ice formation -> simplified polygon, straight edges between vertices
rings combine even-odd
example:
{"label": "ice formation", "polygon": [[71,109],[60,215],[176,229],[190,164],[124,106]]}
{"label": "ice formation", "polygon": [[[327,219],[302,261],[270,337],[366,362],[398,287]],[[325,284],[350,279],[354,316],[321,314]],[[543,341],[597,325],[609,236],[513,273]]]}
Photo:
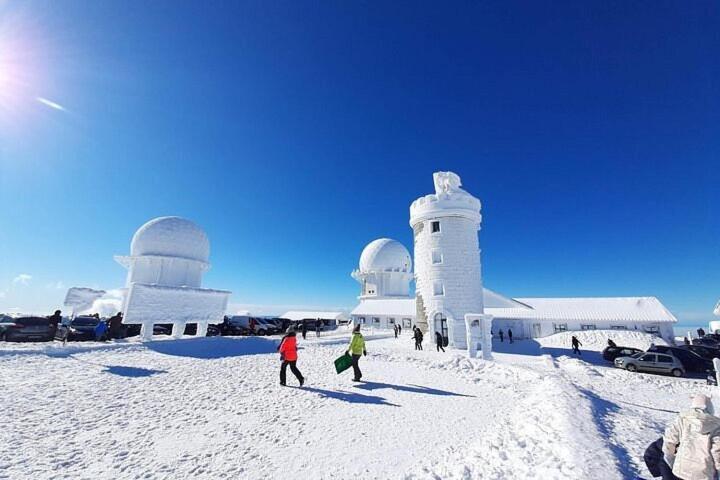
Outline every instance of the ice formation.
{"label": "ice formation", "polygon": [[198,323],[197,336],[205,336],[208,323],[220,323],[225,312],[230,292],[201,288],[202,275],[209,267],[209,240],[204,231],[191,221],[178,217],[161,217],[149,221],[138,230],[132,238],[130,256],[116,256],[116,261],[128,269],[126,287],[127,291],[123,305],[124,316],[123,324],[142,324],[142,337],[146,340],[151,339],[154,323],[173,323],[173,337],[181,337],[186,323]]}

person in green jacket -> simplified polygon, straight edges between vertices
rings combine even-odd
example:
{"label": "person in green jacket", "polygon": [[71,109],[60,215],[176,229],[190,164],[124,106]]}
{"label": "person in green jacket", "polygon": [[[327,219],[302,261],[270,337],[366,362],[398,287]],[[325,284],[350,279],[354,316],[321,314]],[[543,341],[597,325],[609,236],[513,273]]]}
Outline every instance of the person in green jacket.
{"label": "person in green jacket", "polygon": [[357,324],[353,330],[351,341],[347,353],[351,355],[352,359],[352,364],[354,375],[353,381],[360,381],[362,377],[362,373],[359,367],[359,360],[361,355],[366,355],[365,342],[360,330],[360,324]]}

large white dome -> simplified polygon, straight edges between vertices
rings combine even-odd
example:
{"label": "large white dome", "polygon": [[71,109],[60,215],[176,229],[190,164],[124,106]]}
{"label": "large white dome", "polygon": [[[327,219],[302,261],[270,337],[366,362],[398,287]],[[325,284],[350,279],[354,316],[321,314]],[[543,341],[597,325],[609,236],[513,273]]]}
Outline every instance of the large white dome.
{"label": "large white dome", "polygon": [[184,258],[207,263],[209,259],[209,241],[206,233],[194,223],[181,217],[169,216],[156,218],[146,223],[134,234],[131,244],[131,256],[155,255]]}
{"label": "large white dome", "polygon": [[384,271],[397,271],[409,273],[412,269],[412,262],[411,257],[407,249],[398,241],[386,238],[382,238],[373,241],[366,246],[362,252],[359,263],[359,269],[361,272]]}

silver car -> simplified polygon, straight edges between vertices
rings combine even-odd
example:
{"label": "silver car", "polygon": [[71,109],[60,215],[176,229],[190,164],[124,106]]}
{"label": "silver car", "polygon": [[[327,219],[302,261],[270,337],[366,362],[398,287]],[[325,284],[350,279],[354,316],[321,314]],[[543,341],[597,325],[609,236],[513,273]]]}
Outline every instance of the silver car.
{"label": "silver car", "polygon": [[641,371],[655,373],[671,374],[676,377],[684,376],[685,370],[681,362],[675,357],[671,355],[654,352],[647,352],[645,353],[640,353],[630,356],[616,358],[614,362],[615,366],[632,372]]}

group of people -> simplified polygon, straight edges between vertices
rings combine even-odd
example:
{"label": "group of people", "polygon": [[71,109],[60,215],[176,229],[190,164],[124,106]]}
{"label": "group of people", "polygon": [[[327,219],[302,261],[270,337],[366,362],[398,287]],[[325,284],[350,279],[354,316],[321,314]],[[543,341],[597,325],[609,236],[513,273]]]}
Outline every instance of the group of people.
{"label": "group of people", "polygon": [[[320,337],[320,333],[322,329],[323,322],[319,319],[317,319],[314,324],[315,331],[317,337]],[[305,339],[308,331],[308,325],[306,321],[302,321],[301,326],[301,328],[302,338]]]}
{"label": "group of people", "polygon": [[[507,333],[507,335],[510,344],[514,343],[513,342],[513,335],[512,331],[509,327]],[[504,332],[501,328],[498,333],[501,342],[504,342],[504,338],[505,336]]]}
{"label": "group of people", "polygon": [[[297,353],[297,341],[295,328],[291,326],[281,341],[277,349],[280,354],[281,363],[280,374],[280,386],[287,386],[286,379],[286,373],[289,365],[291,371],[297,379],[301,388],[304,384],[305,378],[297,367],[298,354]],[[367,355],[364,338],[360,330],[360,323],[353,328],[351,339],[347,349],[346,354],[351,356],[352,367],[354,376],[353,381],[359,382],[362,378],[362,373],[359,366],[360,357]]]}
{"label": "group of people", "polygon": [[[118,312],[117,314],[111,317],[107,321],[103,321],[98,313],[90,315],[98,320],[98,322],[94,329],[94,336],[96,341],[106,341],[110,339],[118,339],[123,338],[123,327],[122,320],[123,316],[122,312]],[[50,322],[53,337],[56,337],[60,326],[63,323],[62,310],[56,310],[53,315],[47,317]],[[65,343],[67,341],[70,329],[68,324],[68,328],[64,328],[61,340]]]}

